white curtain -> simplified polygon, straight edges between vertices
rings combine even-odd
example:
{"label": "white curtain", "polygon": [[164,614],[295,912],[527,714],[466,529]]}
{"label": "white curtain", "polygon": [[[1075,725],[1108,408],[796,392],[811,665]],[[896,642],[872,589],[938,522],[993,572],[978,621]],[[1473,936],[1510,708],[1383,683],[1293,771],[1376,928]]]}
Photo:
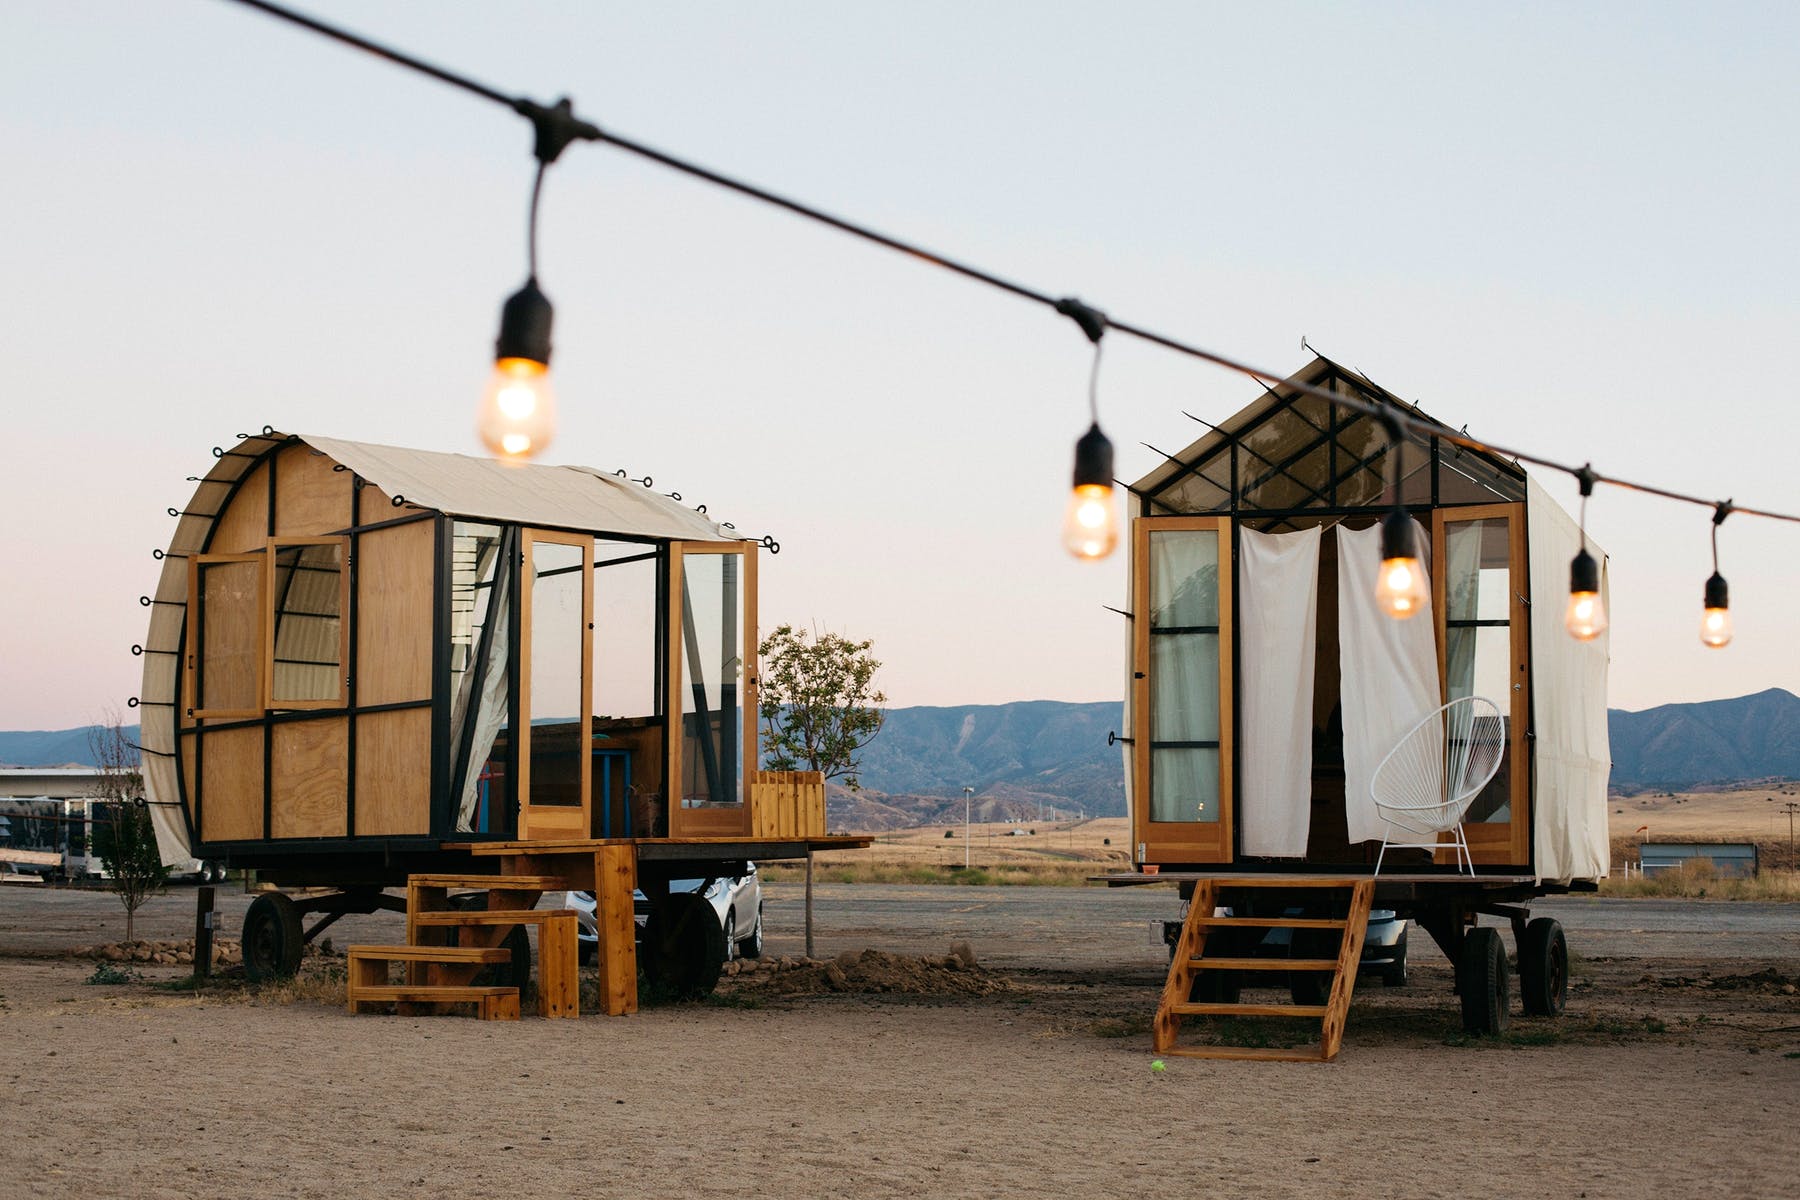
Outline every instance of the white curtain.
{"label": "white curtain", "polygon": [[[1376,606],[1375,593],[1380,561],[1380,525],[1354,531],[1339,525],[1338,529],[1338,590],[1342,720],[1344,735],[1345,797],[1348,839],[1352,842],[1383,838],[1387,828],[1375,810],[1369,786],[1376,767],[1404,733],[1440,705],[1434,612],[1429,598],[1420,612],[1405,620],[1389,617]],[[1423,550],[1431,542],[1414,520],[1415,544]]]}
{"label": "white curtain", "polygon": [[1302,857],[1306,852],[1311,812],[1312,772],[1311,718],[1315,675],[1318,563],[1321,529],[1313,528],[1274,536],[1247,529],[1241,531],[1238,565],[1239,597],[1241,754],[1240,820],[1244,854],[1255,856]]}
{"label": "white curtain", "polygon": [[[1569,636],[1563,626],[1570,562],[1581,546],[1578,526],[1536,482],[1527,477],[1527,521],[1531,600],[1532,683],[1535,769],[1533,836],[1535,872],[1540,878],[1561,881],[1604,877],[1610,864],[1606,806],[1610,751],[1606,711],[1609,634],[1584,643]],[[1601,597],[1611,610],[1606,555],[1589,541],[1588,549],[1601,565]]]}

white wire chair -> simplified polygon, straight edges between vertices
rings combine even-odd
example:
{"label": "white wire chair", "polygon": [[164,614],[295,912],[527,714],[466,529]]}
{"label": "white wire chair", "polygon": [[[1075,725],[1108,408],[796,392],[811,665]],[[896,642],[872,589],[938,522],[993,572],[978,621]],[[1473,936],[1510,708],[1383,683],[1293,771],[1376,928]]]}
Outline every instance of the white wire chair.
{"label": "white wire chair", "polygon": [[[1481,696],[1460,697],[1428,714],[1403,735],[1377,767],[1371,779],[1371,793],[1378,812],[1388,826],[1374,871],[1379,874],[1387,848],[1455,849],[1458,868],[1472,875],[1474,871],[1462,822],[1469,805],[1498,773],[1506,750],[1506,726],[1496,703]],[[1398,841],[1394,836],[1430,837],[1431,841]],[[1435,834],[1454,832],[1453,841],[1439,842]]]}

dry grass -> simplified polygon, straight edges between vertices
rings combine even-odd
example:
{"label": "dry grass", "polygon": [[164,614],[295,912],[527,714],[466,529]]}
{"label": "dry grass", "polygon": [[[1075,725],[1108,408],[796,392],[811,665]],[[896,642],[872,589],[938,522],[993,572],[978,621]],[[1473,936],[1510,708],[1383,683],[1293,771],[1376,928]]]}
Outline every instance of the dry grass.
{"label": "dry grass", "polygon": [[[1093,876],[1130,867],[1128,820],[1121,817],[1082,821],[975,824],[968,829],[967,854],[969,869],[965,870],[965,831],[963,825],[933,825],[878,834],[869,849],[820,853],[814,860],[815,881],[841,883],[1082,886]],[[804,867],[769,864],[764,877],[774,881],[797,881],[804,878]]]}
{"label": "dry grass", "polygon": [[1729,877],[1720,875],[1709,860],[1685,862],[1679,869],[1628,879],[1614,877],[1601,881],[1599,892],[1602,896],[1623,897],[1655,897],[1774,902],[1783,901],[1800,901],[1800,873],[1788,871],[1766,871],[1754,877]]}

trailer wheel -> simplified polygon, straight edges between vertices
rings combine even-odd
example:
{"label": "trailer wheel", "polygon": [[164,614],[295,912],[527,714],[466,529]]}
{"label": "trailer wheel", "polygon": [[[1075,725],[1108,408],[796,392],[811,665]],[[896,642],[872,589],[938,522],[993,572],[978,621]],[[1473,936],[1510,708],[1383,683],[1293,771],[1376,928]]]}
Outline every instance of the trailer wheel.
{"label": "trailer wheel", "polygon": [[1242,978],[1239,972],[1227,970],[1202,970],[1196,972],[1190,988],[1189,1001],[1199,1003],[1217,1003],[1234,1004],[1240,1002],[1242,989]]}
{"label": "trailer wheel", "polygon": [[244,918],[242,938],[242,956],[247,978],[254,984],[293,977],[297,972],[303,952],[304,939],[299,910],[293,901],[283,893],[260,894],[252,902]]}
{"label": "trailer wheel", "polygon": [[643,965],[649,978],[681,999],[694,999],[713,992],[722,971],[726,953],[724,933],[717,912],[703,895],[678,891],[652,907],[645,927]]}
{"label": "trailer wheel", "polygon": [[[510,986],[519,988],[523,996],[531,976],[532,954],[529,936],[523,926],[514,926],[500,944],[511,953],[510,962],[484,966],[470,982],[475,986]],[[479,911],[487,907],[487,894],[480,892],[471,892],[451,896],[449,903],[451,908],[463,911]]]}
{"label": "trailer wheel", "polygon": [[1503,943],[1496,929],[1478,926],[1469,931],[1463,940],[1457,966],[1457,979],[1465,1031],[1473,1034],[1488,1035],[1504,1032],[1510,1021],[1510,971]]}
{"label": "trailer wheel", "polygon": [[[1299,929],[1294,931],[1289,946],[1289,957],[1303,959],[1336,959],[1340,951],[1342,934],[1324,930]],[[1295,971],[1287,973],[1291,1001],[1298,1006],[1320,1006],[1326,1004],[1330,995],[1331,975],[1316,971]]]}
{"label": "trailer wheel", "polygon": [[1559,922],[1551,918],[1541,917],[1529,922],[1518,944],[1518,969],[1523,1010],[1527,1015],[1557,1016],[1564,1012],[1569,972],[1568,953],[1565,934]]}

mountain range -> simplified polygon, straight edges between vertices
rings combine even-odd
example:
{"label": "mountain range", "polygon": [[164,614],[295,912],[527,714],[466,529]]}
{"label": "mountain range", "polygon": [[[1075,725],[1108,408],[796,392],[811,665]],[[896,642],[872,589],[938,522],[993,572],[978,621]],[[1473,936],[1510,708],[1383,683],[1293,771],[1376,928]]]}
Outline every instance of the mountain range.
{"label": "mountain range", "polygon": [[[862,752],[859,792],[830,785],[831,827],[876,830],[962,818],[964,787],[975,789],[971,807],[979,820],[1032,818],[1049,807],[1093,816],[1124,814],[1122,755],[1106,736],[1120,727],[1121,704],[1028,701],[994,705],[890,709],[884,729]],[[1723,700],[1665,705],[1638,712],[1609,710],[1614,790],[1692,788],[1774,777],[1800,779],[1800,697],[1777,687],[1752,695]],[[92,764],[87,727],[54,731],[0,732],[0,764],[31,766]],[[135,741],[135,725],[124,732]]]}

